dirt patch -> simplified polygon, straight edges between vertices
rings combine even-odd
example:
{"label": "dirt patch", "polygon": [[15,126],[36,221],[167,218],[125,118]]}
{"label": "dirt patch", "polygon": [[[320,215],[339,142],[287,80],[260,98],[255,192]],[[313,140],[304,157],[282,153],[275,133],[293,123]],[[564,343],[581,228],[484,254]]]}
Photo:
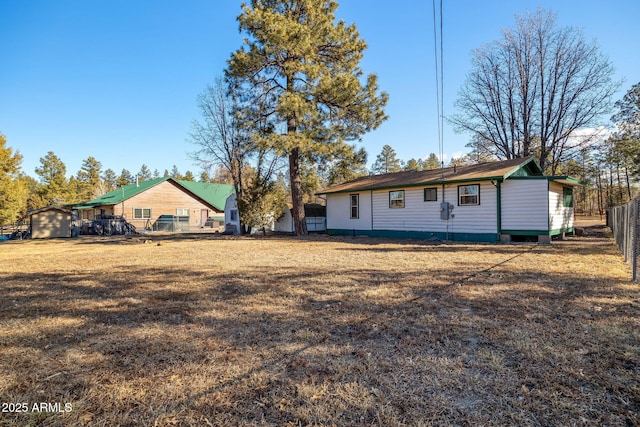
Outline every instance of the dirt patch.
{"label": "dirt patch", "polygon": [[[28,404],[28,412],[0,412],[0,425],[156,425],[380,425],[637,425],[640,421],[640,287],[629,282],[629,271],[610,239],[595,234],[552,245],[431,244],[427,242],[317,236],[306,238],[167,238],[147,244],[124,238],[19,242],[0,246],[4,267],[0,275],[0,403]],[[49,403],[51,411],[35,411],[32,404]]]}

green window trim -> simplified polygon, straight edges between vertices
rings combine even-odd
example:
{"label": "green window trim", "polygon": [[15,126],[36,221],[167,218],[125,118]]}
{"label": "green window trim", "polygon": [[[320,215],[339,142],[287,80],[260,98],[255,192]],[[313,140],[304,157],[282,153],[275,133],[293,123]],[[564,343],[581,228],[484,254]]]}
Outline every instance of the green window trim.
{"label": "green window trim", "polygon": [[359,194],[350,194],[350,219],[359,219]]}
{"label": "green window trim", "polygon": [[405,206],[405,191],[403,190],[398,190],[394,191],[390,191],[389,194],[389,208],[393,209],[396,208],[404,208]]}
{"label": "green window trim", "polygon": [[573,188],[571,187],[563,187],[563,206],[565,207],[572,208],[574,207]]}
{"label": "green window trim", "polygon": [[423,193],[424,191],[424,200],[425,202],[436,201],[438,200],[437,195],[437,187],[427,187],[429,188],[424,188]]}
{"label": "green window trim", "polygon": [[480,205],[480,184],[472,184],[468,185],[458,185],[458,206],[463,206]]}

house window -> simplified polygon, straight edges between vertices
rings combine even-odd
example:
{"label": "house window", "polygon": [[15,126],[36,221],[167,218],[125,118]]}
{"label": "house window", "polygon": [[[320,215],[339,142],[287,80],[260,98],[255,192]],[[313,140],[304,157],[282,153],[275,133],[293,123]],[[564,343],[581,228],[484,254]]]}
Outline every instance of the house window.
{"label": "house window", "polygon": [[176,211],[176,215],[179,216],[189,216],[189,208],[177,208]]}
{"label": "house window", "polygon": [[480,184],[474,184],[472,185],[464,185],[458,186],[458,206],[471,205],[480,205]]}
{"label": "house window", "polygon": [[234,221],[234,222],[238,220],[238,210],[234,209],[230,210],[230,221]]}
{"label": "house window", "polygon": [[573,188],[569,187],[563,187],[563,205],[564,207],[568,207],[570,208],[574,206],[573,193]]}
{"label": "house window", "polygon": [[405,206],[405,194],[404,190],[400,190],[398,191],[390,191],[389,194],[389,207],[392,208],[404,208]]}
{"label": "house window", "polygon": [[351,208],[350,217],[352,219],[358,219],[359,217],[359,194],[351,194],[350,197],[350,210]]}
{"label": "house window", "polygon": [[136,220],[151,219],[151,208],[133,208],[133,219]]}
{"label": "house window", "polygon": [[432,201],[437,201],[437,188],[425,188],[424,191],[424,200],[425,202]]}

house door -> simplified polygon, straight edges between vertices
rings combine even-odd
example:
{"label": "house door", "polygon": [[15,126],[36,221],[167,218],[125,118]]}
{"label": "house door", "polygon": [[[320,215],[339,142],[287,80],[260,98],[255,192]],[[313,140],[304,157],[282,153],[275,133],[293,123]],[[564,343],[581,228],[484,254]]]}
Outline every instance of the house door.
{"label": "house door", "polygon": [[207,220],[209,216],[209,211],[206,209],[202,209],[201,212],[200,227],[205,227]]}

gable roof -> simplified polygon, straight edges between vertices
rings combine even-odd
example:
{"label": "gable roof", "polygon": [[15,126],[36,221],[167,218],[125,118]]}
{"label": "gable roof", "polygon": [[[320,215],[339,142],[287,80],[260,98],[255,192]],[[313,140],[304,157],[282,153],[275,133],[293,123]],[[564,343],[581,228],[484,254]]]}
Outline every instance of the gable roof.
{"label": "gable roof", "polygon": [[178,180],[173,180],[198,197],[210,204],[217,209],[221,211],[224,211],[227,198],[231,195],[235,193],[234,185],[213,183]]}
{"label": "gable roof", "polygon": [[223,212],[225,206],[226,200],[230,195],[234,193],[234,189],[233,185],[212,183],[194,182],[181,180],[177,180],[171,177],[162,177],[155,179],[141,182],[137,184],[132,184],[121,187],[95,199],[79,204],[73,206],[77,209],[85,209],[92,208],[96,206],[113,205],[120,203],[145,191],[165,181],[169,181],[215,208]]}
{"label": "gable roof", "polygon": [[533,157],[501,161],[422,171],[408,171],[361,177],[351,181],[333,186],[318,194],[327,194],[378,189],[428,185],[436,185],[446,183],[458,183],[483,180],[504,180],[513,176],[532,176],[543,177],[543,172]]}

